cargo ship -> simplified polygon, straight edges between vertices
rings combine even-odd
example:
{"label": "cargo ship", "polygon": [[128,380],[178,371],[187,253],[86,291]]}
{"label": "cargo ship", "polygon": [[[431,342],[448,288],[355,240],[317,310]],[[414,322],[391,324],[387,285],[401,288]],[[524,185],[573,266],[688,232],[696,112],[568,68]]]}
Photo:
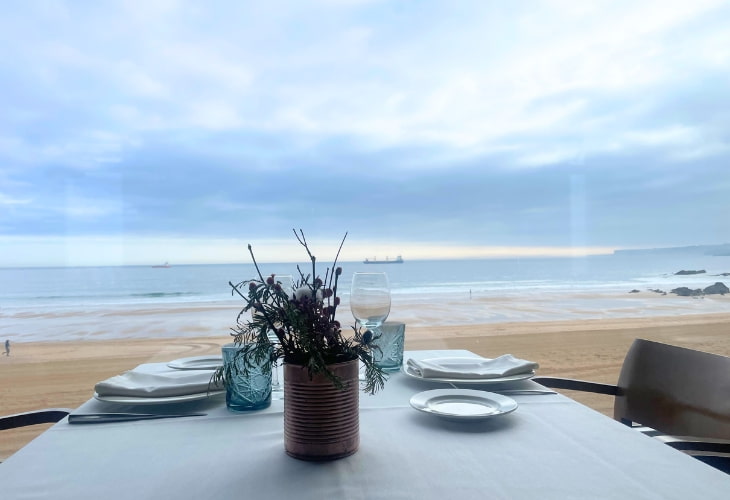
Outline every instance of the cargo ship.
{"label": "cargo ship", "polygon": [[365,264],[401,264],[404,262],[401,256],[400,255],[394,260],[390,260],[390,259],[386,257],[386,260],[379,260],[375,259],[371,260],[367,258],[362,262]]}

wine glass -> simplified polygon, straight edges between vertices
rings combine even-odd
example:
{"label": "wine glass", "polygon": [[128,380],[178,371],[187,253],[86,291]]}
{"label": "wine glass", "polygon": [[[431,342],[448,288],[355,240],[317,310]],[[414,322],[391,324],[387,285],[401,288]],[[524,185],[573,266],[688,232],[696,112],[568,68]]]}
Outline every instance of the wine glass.
{"label": "wine glass", "polygon": [[274,277],[276,282],[280,283],[282,289],[287,295],[290,300],[293,295],[293,280],[292,275],[281,275],[275,274]]}
{"label": "wine glass", "polygon": [[350,308],[355,319],[361,326],[376,333],[378,329],[387,318],[391,307],[391,297],[388,279],[386,273],[365,273],[357,272],[353,274],[350,297]]}
{"label": "wine glass", "polygon": [[[293,294],[293,279],[291,275],[275,275],[276,282],[280,283],[282,289],[290,299]],[[283,387],[279,380],[278,369],[277,365],[272,365],[272,392],[283,392]],[[279,339],[273,330],[267,330],[267,338],[275,347],[280,344]]]}

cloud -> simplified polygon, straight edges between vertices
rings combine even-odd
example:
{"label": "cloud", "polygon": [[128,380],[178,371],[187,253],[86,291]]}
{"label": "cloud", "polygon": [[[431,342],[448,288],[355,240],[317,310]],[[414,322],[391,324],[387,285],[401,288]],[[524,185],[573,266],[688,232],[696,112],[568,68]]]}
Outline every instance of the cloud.
{"label": "cloud", "polygon": [[27,198],[23,199],[14,198],[0,193],[0,205],[5,205],[9,206],[18,205],[25,205],[31,203],[32,199]]}
{"label": "cloud", "polygon": [[252,235],[270,241],[299,226],[329,239],[342,228],[370,236],[371,250],[446,252],[446,241],[480,255],[506,248],[606,248],[624,246],[711,243],[730,228],[721,214],[727,212],[730,99],[726,91],[730,52],[730,7],[724,2],[543,2],[519,3],[338,1],[264,3],[217,1],[206,4],[182,0],[141,4],[123,1],[89,5],[61,1],[12,5],[0,21],[0,28],[13,43],[0,50],[0,106],[1,236],[32,238],[65,236],[90,245],[98,238],[213,240]]}

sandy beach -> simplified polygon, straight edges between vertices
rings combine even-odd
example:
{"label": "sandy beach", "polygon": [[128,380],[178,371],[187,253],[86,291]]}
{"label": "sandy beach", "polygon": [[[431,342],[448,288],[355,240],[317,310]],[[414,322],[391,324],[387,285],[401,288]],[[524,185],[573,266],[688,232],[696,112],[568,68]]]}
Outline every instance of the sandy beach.
{"label": "sandy beach", "polygon": [[[489,358],[507,353],[540,363],[539,374],[566,376],[615,384],[626,351],[634,338],[644,338],[730,356],[730,313],[563,321],[498,323],[439,326],[407,326],[406,350],[446,348],[466,349]],[[183,357],[215,353],[230,339],[218,333],[200,337],[70,341],[64,342],[17,342],[12,345],[10,357],[0,356],[0,414],[11,414],[38,408],[53,407],[75,408],[92,396],[95,383],[146,362],[167,361]],[[48,427],[43,425],[0,433],[0,460],[9,456]],[[606,396],[566,393],[579,401],[606,414],[611,415],[612,398]]]}

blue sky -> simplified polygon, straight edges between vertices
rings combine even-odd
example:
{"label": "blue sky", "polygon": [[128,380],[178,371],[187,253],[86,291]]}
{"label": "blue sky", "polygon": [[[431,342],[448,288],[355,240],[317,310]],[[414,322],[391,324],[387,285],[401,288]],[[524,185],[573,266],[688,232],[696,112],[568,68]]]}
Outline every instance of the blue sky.
{"label": "blue sky", "polygon": [[228,262],[248,261],[245,245],[252,242],[263,261],[300,259],[290,228],[303,228],[316,247],[329,254],[345,230],[351,233],[342,255],[346,259],[403,254],[405,259],[599,253],[615,249],[722,243],[730,241],[730,91],[730,3],[721,1],[438,1],[334,0],[250,2],[244,1],[32,1],[6,4],[0,22],[0,109],[0,266]]}

